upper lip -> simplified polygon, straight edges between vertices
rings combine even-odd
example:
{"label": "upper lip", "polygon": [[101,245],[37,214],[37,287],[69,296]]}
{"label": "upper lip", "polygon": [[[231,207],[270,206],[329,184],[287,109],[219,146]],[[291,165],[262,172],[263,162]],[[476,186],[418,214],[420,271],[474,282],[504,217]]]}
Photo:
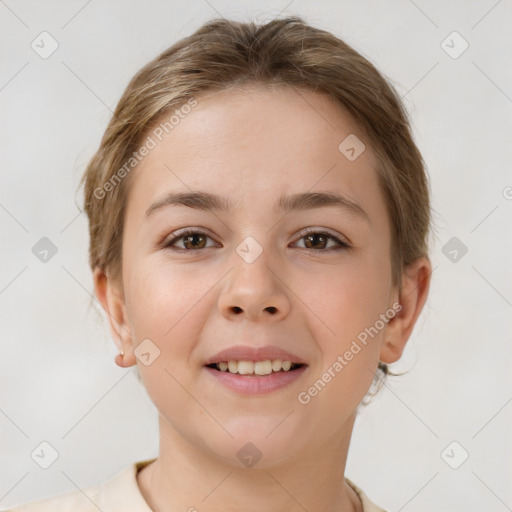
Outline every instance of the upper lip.
{"label": "upper lip", "polygon": [[292,353],[273,345],[269,345],[257,348],[243,345],[239,345],[235,346],[232,346],[217,353],[206,361],[204,365],[229,361],[255,361],[275,360],[290,361],[297,364],[307,364],[304,360],[298,356]]}

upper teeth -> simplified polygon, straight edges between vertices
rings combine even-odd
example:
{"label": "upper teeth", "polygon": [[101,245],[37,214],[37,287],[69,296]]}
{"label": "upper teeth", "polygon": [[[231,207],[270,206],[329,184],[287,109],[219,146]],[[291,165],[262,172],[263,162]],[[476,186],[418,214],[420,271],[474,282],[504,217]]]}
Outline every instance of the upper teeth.
{"label": "upper teeth", "polygon": [[292,361],[284,361],[278,359],[274,360],[269,360],[253,362],[254,361],[232,361],[216,363],[217,369],[221,371],[228,371],[231,373],[246,375],[254,374],[259,375],[267,375],[273,372],[285,371],[289,371],[292,365]]}

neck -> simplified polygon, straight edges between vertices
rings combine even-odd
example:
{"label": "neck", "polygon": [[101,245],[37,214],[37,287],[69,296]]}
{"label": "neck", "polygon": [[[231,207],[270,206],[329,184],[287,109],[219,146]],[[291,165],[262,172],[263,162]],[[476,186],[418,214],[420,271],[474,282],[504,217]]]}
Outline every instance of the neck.
{"label": "neck", "polygon": [[340,436],[338,431],[332,439],[325,439],[321,445],[316,445],[307,452],[301,452],[281,463],[261,469],[256,466],[249,468],[241,468],[214,457],[205,450],[184,440],[160,415],[160,457],[137,474],[137,482],[144,498],[154,512],[181,510],[196,512],[207,509],[212,512],[226,512],[243,510],[247,512],[259,512],[263,510],[270,512],[318,512],[326,510],[340,512],[362,512],[362,506],[356,492],[343,480],[350,439],[355,418],[355,414],[347,423],[345,432]]}

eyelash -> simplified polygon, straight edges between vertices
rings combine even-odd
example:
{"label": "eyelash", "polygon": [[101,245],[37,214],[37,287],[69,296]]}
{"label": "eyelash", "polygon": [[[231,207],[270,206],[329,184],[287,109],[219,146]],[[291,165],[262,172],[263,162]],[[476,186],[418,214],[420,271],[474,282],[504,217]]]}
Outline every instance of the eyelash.
{"label": "eyelash", "polygon": [[[339,238],[328,232],[312,228],[308,228],[302,232],[299,240],[311,235],[322,235],[336,242],[339,246],[322,249],[315,249],[303,248],[307,251],[316,252],[328,252],[336,250],[348,249],[352,247],[348,243],[341,240]],[[172,247],[173,244],[188,236],[199,235],[203,235],[211,239],[211,237],[202,231],[188,228],[176,235],[169,240],[164,242],[163,246],[164,248],[179,252],[197,252],[203,249],[188,249]]]}

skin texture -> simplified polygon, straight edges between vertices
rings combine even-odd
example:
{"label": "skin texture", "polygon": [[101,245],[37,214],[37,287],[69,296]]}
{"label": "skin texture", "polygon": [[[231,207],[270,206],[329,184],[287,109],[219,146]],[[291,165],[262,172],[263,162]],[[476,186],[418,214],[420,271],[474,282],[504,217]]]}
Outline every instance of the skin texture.
{"label": "skin texture", "polygon": [[[112,334],[124,356],[115,360],[123,368],[138,364],[145,387],[159,411],[160,457],[138,474],[138,484],[146,500],[154,510],[186,510],[194,505],[198,510],[293,511],[362,511],[358,497],[343,479],[348,450],[357,407],[370,385],[379,360],[390,363],[399,359],[428,294],[430,267],[428,258],[420,258],[404,271],[401,295],[391,282],[390,223],[376,173],[376,160],[369,143],[350,117],[341,113],[327,96],[286,87],[272,90],[256,86],[241,89],[198,98],[198,105],[141,163],[132,176],[123,239],[122,287],[98,270],[94,273],[96,294],[109,316]],[[296,383],[264,395],[242,396],[220,385],[204,368],[205,360],[220,350],[235,345],[265,346],[272,343],[305,359],[308,369]],[[298,402],[297,395],[311,386],[346,351],[360,332],[371,326],[398,301],[403,308],[306,406]],[[362,208],[368,218],[330,207],[276,214],[272,208],[280,195],[306,192],[334,192],[343,194]],[[169,192],[185,192],[200,190],[230,198],[234,212],[208,212],[181,206],[162,207],[146,218],[146,209]],[[179,228],[194,227],[210,237],[196,240],[184,254],[162,246]],[[367,148],[355,161],[349,161],[337,148],[349,134],[357,134]],[[160,349],[160,356],[147,367],[135,357],[134,349],[147,337]],[[248,235],[261,245],[263,253],[249,265],[235,250]],[[338,244],[329,238],[307,243],[302,230],[309,227],[326,230],[352,246],[332,251]],[[254,443],[263,456],[253,468],[246,468],[235,455],[248,442]],[[184,250],[186,240],[178,239],[174,245]]]}

